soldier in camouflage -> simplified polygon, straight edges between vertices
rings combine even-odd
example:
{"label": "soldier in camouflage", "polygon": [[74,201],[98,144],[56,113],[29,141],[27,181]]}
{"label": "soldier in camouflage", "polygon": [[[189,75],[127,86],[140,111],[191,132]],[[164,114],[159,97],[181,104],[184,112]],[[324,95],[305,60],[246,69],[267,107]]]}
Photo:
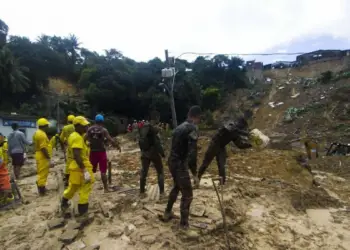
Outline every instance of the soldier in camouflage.
{"label": "soldier in camouflage", "polygon": [[145,122],[143,126],[138,129],[139,137],[139,145],[141,152],[141,166],[142,164],[140,175],[140,197],[143,198],[146,196],[145,192],[146,180],[151,162],[153,163],[155,168],[157,172],[158,182],[160,193],[160,199],[163,199],[165,197],[164,192],[164,173],[163,169],[162,156],[164,159],[165,155],[164,150],[161,144],[159,136],[158,137],[159,130],[156,124],[160,117],[156,116],[151,118],[153,119],[149,122]]}
{"label": "soldier in camouflage", "polygon": [[163,218],[164,221],[168,221],[173,218],[172,208],[180,191],[182,195],[180,206],[181,217],[180,222],[180,229],[188,229],[189,225],[188,221],[189,217],[190,205],[193,198],[193,193],[190,175],[188,170],[190,169],[196,181],[197,155],[197,144],[198,136],[197,125],[200,121],[201,110],[199,106],[194,106],[190,108],[187,121],[178,126],[173,132],[172,139],[172,143],[170,155],[168,160],[169,168],[171,174],[174,182],[174,185],[170,193],[168,203]]}
{"label": "soldier in camouflage", "polygon": [[[232,141],[238,148],[242,149],[246,149],[252,147],[252,146],[247,139],[249,135],[248,128],[248,124],[244,118],[239,118],[236,122],[230,121],[226,121],[217,131],[214,135],[211,141],[205,154],[203,162],[198,172],[198,179],[200,180],[202,176],[214,158],[215,156],[217,163],[218,167],[219,175],[222,179],[222,184],[224,184],[226,180],[226,174],[225,167],[227,155],[225,147],[228,144]],[[196,189],[199,185],[199,181],[196,187]]]}

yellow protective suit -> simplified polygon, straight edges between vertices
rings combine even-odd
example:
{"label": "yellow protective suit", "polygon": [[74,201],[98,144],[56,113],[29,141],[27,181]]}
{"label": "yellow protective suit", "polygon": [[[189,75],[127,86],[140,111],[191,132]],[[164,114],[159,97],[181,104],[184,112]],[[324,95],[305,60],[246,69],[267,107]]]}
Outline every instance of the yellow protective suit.
{"label": "yellow protective suit", "polygon": [[[60,139],[63,144],[66,145],[68,141],[69,136],[75,131],[75,128],[73,124],[69,124],[65,126],[64,126],[60,135]],[[69,166],[73,158],[69,153],[68,146],[66,149],[66,161],[65,174],[69,174]]]}
{"label": "yellow protective suit", "polygon": [[45,147],[49,153],[49,154],[53,152],[50,149],[49,139],[44,131],[40,129],[38,129],[35,133],[33,137],[33,141],[35,149],[35,156],[37,167],[37,183],[38,187],[45,187],[46,185],[48,174],[49,174],[50,162],[41,151]]}
{"label": "yellow protective suit", "polygon": [[79,192],[79,204],[88,204],[90,194],[92,189],[92,185],[94,181],[94,175],[92,171],[92,165],[89,160],[88,155],[88,147],[84,140],[83,136],[76,132],[73,132],[70,136],[68,140],[68,150],[70,155],[73,155],[73,149],[81,149],[81,157],[86,170],[90,173],[91,178],[90,182],[85,182],[84,177],[84,173],[82,169],[78,165],[74,159],[70,162],[69,169],[70,176],[69,177],[69,184],[68,188],[64,192],[63,197],[66,199],[72,199],[77,191]]}
{"label": "yellow protective suit", "polygon": [[0,146],[0,151],[2,152],[0,152],[2,155],[3,160],[6,166],[8,165],[8,144],[6,138],[2,146]]}

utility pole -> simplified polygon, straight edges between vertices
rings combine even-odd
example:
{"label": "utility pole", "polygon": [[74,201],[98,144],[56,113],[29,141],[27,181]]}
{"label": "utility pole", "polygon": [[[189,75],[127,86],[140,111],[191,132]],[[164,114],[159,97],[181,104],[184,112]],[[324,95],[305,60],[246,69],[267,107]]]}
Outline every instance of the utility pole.
{"label": "utility pole", "polygon": [[167,80],[167,83],[165,83],[168,87],[166,88],[169,94],[170,104],[172,116],[173,129],[177,127],[177,119],[175,106],[174,95],[174,91],[173,93],[175,81],[175,76],[177,72],[175,72],[175,68],[171,68],[171,66],[168,54],[168,50],[165,50],[165,60],[167,68],[172,70],[171,78],[170,76]]}
{"label": "utility pole", "polygon": [[57,133],[59,133],[59,122],[60,118],[59,113],[60,109],[59,111],[59,95],[57,95]]}

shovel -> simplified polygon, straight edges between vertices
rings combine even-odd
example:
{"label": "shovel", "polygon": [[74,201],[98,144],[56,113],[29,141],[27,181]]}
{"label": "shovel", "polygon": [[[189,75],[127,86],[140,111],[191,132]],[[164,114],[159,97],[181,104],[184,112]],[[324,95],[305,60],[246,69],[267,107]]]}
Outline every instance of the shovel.
{"label": "shovel", "polygon": [[222,177],[218,177],[220,178],[212,178],[212,182],[216,193],[218,198],[221,211],[223,219],[223,225],[225,233],[225,240],[227,248],[228,250],[232,249],[230,247],[230,243],[228,237],[228,228],[227,228],[225,212],[223,204],[223,184],[221,187],[221,199],[217,188],[215,181],[220,181],[220,183],[223,183],[223,181]]}

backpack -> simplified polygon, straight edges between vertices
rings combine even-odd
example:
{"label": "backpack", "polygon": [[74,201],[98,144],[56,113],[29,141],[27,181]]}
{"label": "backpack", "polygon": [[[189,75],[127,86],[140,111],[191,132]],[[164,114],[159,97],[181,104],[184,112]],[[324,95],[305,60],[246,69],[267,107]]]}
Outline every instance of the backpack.
{"label": "backpack", "polygon": [[140,128],[139,129],[139,146],[141,150],[142,151],[146,151],[150,149],[154,144],[154,138],[153,133],[152,133],[150,124],[146,124]]}

